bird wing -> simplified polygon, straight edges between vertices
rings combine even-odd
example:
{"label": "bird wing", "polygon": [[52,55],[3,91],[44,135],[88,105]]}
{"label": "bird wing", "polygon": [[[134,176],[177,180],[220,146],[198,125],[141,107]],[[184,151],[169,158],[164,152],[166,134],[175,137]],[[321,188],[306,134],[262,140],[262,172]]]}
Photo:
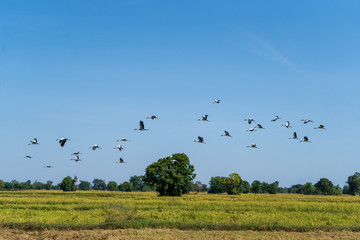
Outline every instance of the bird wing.
{"label": "bird wing", "polygon": [[144,125],[143,121],[141,121],[139,122],[140,130],[144,130]]}

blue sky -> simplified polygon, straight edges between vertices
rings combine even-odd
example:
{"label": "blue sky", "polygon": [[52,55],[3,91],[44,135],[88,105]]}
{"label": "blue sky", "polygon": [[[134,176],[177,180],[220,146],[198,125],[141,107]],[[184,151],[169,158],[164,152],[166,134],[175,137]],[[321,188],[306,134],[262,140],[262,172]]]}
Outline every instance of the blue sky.
{"label": "blue sky", "polygon": [[[185,152],[195,166],[198,180],[207,183],[211,176],[225,176],[235,171],[251,183],[255,179],[268,182],[279,181],[281,186],[317,181],[324,176],[343,187],[348,176],[359,170],[358,151],[360,128],[356,124],[359,120],[359,94],[360,18],[358,1],[300,1],[168,1],[36,1],[26,2],[0,1],[0,56],[1,158],[0,179],[6,180],[59,181],[68,175],[91,181],[96,178],[121,182],[128,180],[130,176],[143,174],[146,166],[160,158],[179,152]],[[267,129],[253,133],[246,132],[249,126],[243,119],[251,116]],[[295,129],[299,137],[308,136],[313,144],[299,143],[288,139]],[[112,149],[120,137],[130,138],[131,142],[123,144],[125,151],[121,152]],[[81,151],[83,162],[76,163],[70,160],[72,151]],[[59,136],[73,139],[61,149],[56,140]],[[139,120],[145,120],[145,127],[152,129],[147,132],[136,132]],[[33,137],[39,138],[40,146],[26,146]],[[207,144],[192,143],[198,135],[203,136]],[[209,123],[197,121],[203,114],[209,114]],[[314,130],[315,124],[324,124],[328,131]],[[317,123],[304,125],[300,120],[306,118],[312,119]],[[233,135],[232,139],[220,137],[225,129]],[[92,152],[88,147],[96,143],[103,149]],[[293,129],[281,127],[287,119],[292,123]],[[260,149],[246,149],[251,142],[256,142]],[[223,101],[219,105],[211,104],[215,96]],[[153,121],[144,118],[154,114],[161,118]],[[115,164],[121,155],[128,164]],[[282,119],[275,123],[269,121],[278,114]],[[43,169],[49,163],[54,169]],[[32,159],[24,159],[24,155],[32,155]]]}

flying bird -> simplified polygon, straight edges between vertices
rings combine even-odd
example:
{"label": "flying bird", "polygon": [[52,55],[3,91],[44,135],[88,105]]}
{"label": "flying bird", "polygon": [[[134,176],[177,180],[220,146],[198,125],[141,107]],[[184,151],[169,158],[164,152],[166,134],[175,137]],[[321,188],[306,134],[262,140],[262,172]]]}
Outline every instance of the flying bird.
{"label": "flying bird", "polygon": [[150,129],[145,129],[144,127],[144,123],[145,122],[141,121],[139,123],[139,129],[133,129],[136,130],[143,131],[148,130]]}
{"label": "flying bird", "polygon": [[43,167],[45,168],[52,168],[54,167],[50,165],[46,165],[46,166]]}
{"label": "flying bird", "polygon": [[223,136],[232,137],[229,133],[228,131],[224,130],[224,134],[220,136]]}
{"label": "flying bird", "polygon": [[201,119],[198,119],[198,121],[209,121],[207,120],[208,116],[209,115],[204,115]]}
{"label": "flying bird", "polygon": [[26,158],[31,159],[33,157],[26,155],[28,156],[23,157]]}
{"label": "flying bird", "polygon": [[262,127],[263,126],[259,124],[258,123],[256,127],[260,129],[264,129],[266,128]]}
{"label": "flying bird", "polygon": [[300,120],[304,122],[304,124],[306,124],[314,121],[307,119],[305,119]]}
{"label": "flying bird", "polygon": [[255,143],[251,143],[251,145],[249,146],[246,147],[248,148],[255,148],[259,149],[256,145]]}
{"label": "flying bird", "polygon": [[220,100],[216,98],[215,97],[213,104],[216,104],[214,103],[219,104],[221,100]]}
{"label": "flying bird", "polygon": [[297,137],[297,133],[295,132],[294,132],[292,137],[288,139],[299,139]]}
{"label": "flying bird", "polygon": [[122,139],[116,140],[118,142],[122,141],[125,142],[130,140],[125,138],[124,138],[120,138]]}
{"label": "flying bird", "polygon": [[64,138],[60,138],[60,139],[55,140],[58,141],[59,141],[61,147],[65,147],[64,146],[67,141],[71,141],[71,139]]}
{"label": "flying bird", "polygon": [[319,126],[314,128],[315,129],[319,129],[328,130],[323,126],[325,125],[320,124]]}
{"label": "flying bird", "polygon": [[39,145],[37,138],[33,138],[35,139],[31,140],[29,144],[27,145]]}
{"label": "flying bird", "polygon": [[243,120],[248,122],[248,124],[251,124],[253,122],[257,123],[256,122],[254,119],[250,118],[246,119]]}
{"label": "flying bird", "polygon": [[250,132],[257,131],[253,128],[249,128],[249,129],[245,131]]}
{"label": "flying bird", "polygon": [[82,161],[77,154],[76,156],[75,154],[75,158],[70,160],[74,160],[75,162]]}
{"label": "flying bird", "polygon": [[124,150],[124,149],[119,143],[117,146],[112,149],[118,149],[120,151]]}
{"label": "flying bird", "polygon": [[155,119],[159,119],[157,116],[153,115],[151,116],[146,118],[146,119],[150,119],[154,120]]}
{"label": "flying bird", "polygon": [[274,119],[271,120],[271,122],[274,122],[278,120],[279,118],[280,120],[280,117],[276,115]]}
{"label": "flying bird", "polygon": [[81,154],[79,151],[77,152],[75,152],[70,155],[76,155]]}
{"label": "flying bird", "polygon": [[203,137],[199,136],[198,135],[198,140],[194,140],[194,142],[203,143],[205,144],[204,139]]}
{"label": "flying bird", "polygon": [[94,151],[97,149],[102,149],[97,145],[95,143],[92,147],[88,147]]}
{"label": "flying bird", "polygon": [[310,142],[307,136],[304,136],[303,140],[299,141],[302,142],[307,142],[311,143],[311,140]]}
{"label": "flying bird", "polygon": [[290,122],[288,121],[286,121],[285,125],[281,125],[284,126],[287,128],[293,128],[290,126]]}
{"label": "flying bird", "polygon": [[120,157],[119,162],[115,162],[118,163],[127,163],[125,162],[124,162],[123,158]]}

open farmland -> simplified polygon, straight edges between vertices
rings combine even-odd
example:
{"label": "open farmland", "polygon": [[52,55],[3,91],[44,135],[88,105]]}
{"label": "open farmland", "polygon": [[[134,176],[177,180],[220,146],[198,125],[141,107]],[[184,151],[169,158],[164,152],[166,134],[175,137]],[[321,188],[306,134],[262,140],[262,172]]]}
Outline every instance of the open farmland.
{"label": "open farmland", "polygon": [[60,230],[65,229],[74,230],[144,228],[168,228],[184,230],[256,230],[279,231],[333,231],[337,230],[360,231],[360,198],[349,196],[314,196],[283,194],[274,195],[262,194],[245,194],[233,196],[228,195],[194,194],[185,195],[181,197],[159,197],[154,193],[134,193],[90,191],[70,193],[65,193],[58,191],[17,191],[13,192],[0,192],[0,220],[3,227],[30,230],[55,229]]}

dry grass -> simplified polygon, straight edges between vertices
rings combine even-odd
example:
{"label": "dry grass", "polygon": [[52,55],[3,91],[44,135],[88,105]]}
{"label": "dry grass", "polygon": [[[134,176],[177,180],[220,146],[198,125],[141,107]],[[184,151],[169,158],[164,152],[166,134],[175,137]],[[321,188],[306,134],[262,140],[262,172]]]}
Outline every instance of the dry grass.
{"label": "dry grass", "polygon": [[298,232],[275,232],[243,231],[184,231],[173,229],[136,229],[114,230],[91,230],[69,231],[52,230],[38,231],[27,231],[3,229],[0,232],[0,240],[31,240],[35,239],[50,240],[50,239],[63,240],[81,239],[92,240],[98,239],[105,240],[123,240],[158,239],[162,240],[183,239],[221,239],[225,240],[230,239],[242,239],[246,240],[259,239],[278,239],[276,240],[288,239],[305,240],[320,239],[324,240],[329,239],[344,239],[351,240],[360,239],[360,232],[354,232],[343,231],[333,232],[320,232],[322,231],[300,233]]}

